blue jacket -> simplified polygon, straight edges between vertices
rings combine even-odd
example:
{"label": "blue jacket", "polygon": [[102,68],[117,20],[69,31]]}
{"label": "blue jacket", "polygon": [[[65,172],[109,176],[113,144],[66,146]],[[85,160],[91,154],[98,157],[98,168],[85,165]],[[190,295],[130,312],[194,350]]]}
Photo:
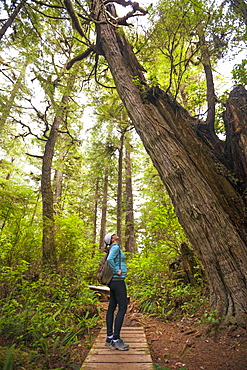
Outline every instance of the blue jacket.
{"label": "blue jacket", "polygon": [[[127,274],[127,267],[125,261],[126,258],[124,254],[121,249],[120,245],[114,243],[114,244],[111,245],[110,250],[108,255],[107,260],[112,269],[114,274],[113,277],[114,278],[125,278]],[[117,275],[120,269],[122,270],[122,275]],[[120,257],[121,254],[121,259]]]}

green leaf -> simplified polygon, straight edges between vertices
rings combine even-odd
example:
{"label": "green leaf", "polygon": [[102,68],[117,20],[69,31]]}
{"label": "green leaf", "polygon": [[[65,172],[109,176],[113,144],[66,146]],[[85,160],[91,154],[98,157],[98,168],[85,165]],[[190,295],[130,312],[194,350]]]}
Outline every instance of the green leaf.
{"label": "green leaf", "polygon": [[67,365],[74,370],[80,370],[80,367],[78,365],[72,364]]}
{"label": "green leaf", "polygon": [[155,363],[153,363],[153,364],[155,368],[155,370],[171,370],[167,368]]}
{"label": "green leaf", "polygon": [[15,346],[15,344],[11,346],[8,352],[4,362],[3,370],[13,370],[14,366],[14,357],[13,353]]}

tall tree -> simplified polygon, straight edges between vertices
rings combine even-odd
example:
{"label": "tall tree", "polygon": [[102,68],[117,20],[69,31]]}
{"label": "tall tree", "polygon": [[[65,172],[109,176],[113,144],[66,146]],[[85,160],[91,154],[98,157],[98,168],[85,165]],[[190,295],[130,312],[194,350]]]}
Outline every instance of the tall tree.
{"label": "tall tree", "polygon": [[117,199],[117,234],[119,237],[119,242],[121,245],[122,241],[122,211],[123,211],[122,207],[123,207],[122,203],[122,199],[123,185],[122,187],[123,179],[123,159],[124,139],[125,131],[122,131],[121,133],[119,147],[118,168],[118,178]]}
{"label": "tall tree", "polygon": [[126,207],[125,226],[125,247],[126,251],[133,253],[135,252],[134,226],[134,218],[133,199],[132,178],[131,157],[130,152],[126,146],[125,153],[125,179],[126,177],[125,186]]}
{"label": "tall tree", "polygon": [[103,196],[102,205],[101,223],[100,228],[100,249],[103,250],[104,250],[105,245],[104,241],[104,237],[106,234],[107,215],[107,209],[108,191],[108,185],[109,179],[108,170],[108,166],[105,167],[104,184]]}
{"label": "tall tree", "polygon": [[41,189],[42,193],[43,215],[43,240],[42,244],[43,254],[43,262],[44,266],[56,266],[57,264],[55,242],[55,232],[54,209],[54,204],[52,183],[51,179],[52,161],[53,159],[55,146],[58,134],[58,130],[61,123],[64,118],[65,109],[69,99],[69,95],[63,95],[60,108],[61,112],[56,114],[53,123],[51,127],[50,134],[46,142],[42,163]]}

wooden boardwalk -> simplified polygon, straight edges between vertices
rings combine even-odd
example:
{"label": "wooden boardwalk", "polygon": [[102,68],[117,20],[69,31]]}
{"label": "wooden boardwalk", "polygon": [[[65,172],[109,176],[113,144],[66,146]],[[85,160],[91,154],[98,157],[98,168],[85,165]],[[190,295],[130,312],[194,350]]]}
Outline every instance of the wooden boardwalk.
{"label": "wooden boardwalk", "polygon": [[143,327],[122,327],[121,332],[121,337],[125,343],[130,345],[130,349],[126,351],[111,350],[109,347],[105,346],[106,329],[102,328],[87,357],[80,370],[114,370],[118,369],[125,370],[152,370],[154,369],[148,347]]}

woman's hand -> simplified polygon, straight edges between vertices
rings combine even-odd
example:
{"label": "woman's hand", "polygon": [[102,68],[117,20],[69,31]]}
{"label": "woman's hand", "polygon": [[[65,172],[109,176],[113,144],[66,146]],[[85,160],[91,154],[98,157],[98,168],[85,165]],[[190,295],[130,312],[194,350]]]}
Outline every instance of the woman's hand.
{"label": "woman's hand", "polygon": [[121,276],[122,274],[122,270],[119,270],[117,275]]}

